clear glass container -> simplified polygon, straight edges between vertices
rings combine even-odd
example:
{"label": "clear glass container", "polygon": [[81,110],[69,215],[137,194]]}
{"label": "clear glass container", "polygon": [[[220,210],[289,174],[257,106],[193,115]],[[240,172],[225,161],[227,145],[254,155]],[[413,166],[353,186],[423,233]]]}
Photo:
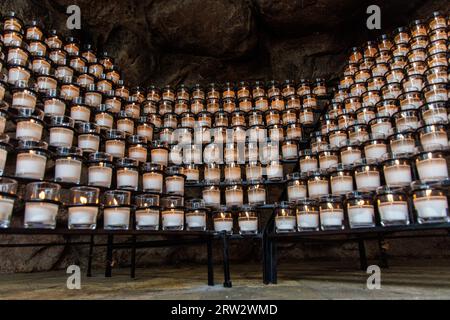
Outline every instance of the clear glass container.
{"label": "clear glass container", "polygon": [[253,235],[258,234],[259,230],[258,225],[258,215],[256,211],[252,206],[244,205],[239,211],[238,215],[238,219],[239,233],[242,235]]}
{"label": "clear glass container", "polygon": [[202,199],[193,199],[188,201],[187,202],[186,207],[187,207],[185,216],[186,222],[186,230],[193,231],[206,231],[207,215],[207,209],[205,203]]}
{"label": "clear glass container", "polygon": [[101,187],[110,188],[112,180],[113,169],[112,156],[106,153],[99,152],[89,154],[88,169],[88,185],[93,186]]}
{"label": "clear glass container", "polygon": [[299,199],[295,204],[295,209],[297,224],[297,229],[299,232],[312,231],[317,231],[320,229],[319,218],[319,206],[317,202],[313,200],[305,199]]}
{"label": "clear glass container", "polygon": [[399,189],[395,189],[387,187],[381,187],[377,189],[376,201],[378,212],[380,217],[380,221],[382,226],[388,226],[407,225],[410,223],[407,196],[404,192]]}
{"label": "clear glass container", "polygon": [[316,171],[314,172],[309,172],[308,175],[307,182],[308,190],[308,194],[309,198],[311,198],[316,199],[329,194],[329,178],[325,171]]}
{"label": "clear glass container", "polygon": [[320,199],[319,205],[320,213],[321,230],[341,230],[345,228],[344,219],[344,211],[342,198],[338,196],[325,196]]}
{"label": "clear glass container", "polygon": [[130,226],[131,210],[131,192],[127,191],[119,190],[107,190],[103,195],[103,206],[104,204],[103,215],[104,229],[109,230],[128,230]]}
{"label": "clear glass container", "polygon": [[50,155],[47,149],[48,145],[44,142],[41,142],[25,140],[24,141],[20,141],[17,149],[17,153],[15,175],[16,177],[25,178],[36,179],[43,180],[46,170],[47,160],[50,156]]}
{"label": "clear glass container", "polygon": [[448,223],[450,219],[448,207],[448,199],[445,191],[437,186],[418,182],[415,182],[412,186],[413,189],[412,196],[416,217],[419,224],[432,223]]}
{"label": "clear glass container", "polygon": [[159,204],[160,196],[155,194],[140,194],[135,197],[136,210],[135,214],[136,218],[136,230],[159,230],[160,220],[160,209]]}
{"label": "clear glass container", "polygon": [[286,202],[282,202],[276,207],[275,211],[276,215],[275,216],[275,229],[276,233],[281,233],[296,232],[296,216],[294,211],[290,203]]}
{"label": "clear glass container", "polygon": [[288,174],[287,177],[288,184],[287,187],[288,201],[290,202],[294,202],[301,199],[306,198],[307,194],[307,190],[306,179],[305,175],[300,173],[294,172],[295,173]]}
{"label": "clear glass container", "polygon": [[24,222],[24,227],[27,228],[52,229],[56,229],[56,219],[59,209],[59,202],[61,186],[55,183],[41,182],[34,182],[28,184],[26,187]]}
{"label": "clear glass container", "polygon": [[0,229],[10,228],[14,205],[15,201],[17,197],[17,189],[18,185],[17,181],[9,178],[0,177]]}
{"label": "clear glass container", "polygon": [[186,177],[182,172],[182,167],[176,166],[171,166],[166,169],[165,181],[165,185],[166,193],[171,195],[180,196],[184,196],[185,188],[185,183]]}
{"label": "clear glass container", "polygon": [[247,194],[248,202],[249,204],[254,206],[263,205],[266,203],[266,189],[264,185],[262,184],[249,184],[247,188]]}
{"label": "clear glass container", "polygon": [[68,209],[68,229],[96,229],[97,223],[97,218],[99,211],[99,197],[100,191],[98,188],[81,186],[82,187],[74,187],[70,189],[70,195]]}
{"label": "clear glass container", "polygon": [[234,184],[226,187],[225,192],[225,198],[226,206],[229,207],[240,207],[243,205],[244,199],[244,195],[243,188],[241,184]]}
{"label": "clear glass container", "polygon": [[75,147],[59,147],[56,152],[56,154],[54,180],[58,182],[74,183],[79,184],[81,179],[81,175],[83,163],[83,158],[82,149]]}
{"label": "clear glass container", "polygon": [[168,197],[161,198],[161,202],[162,212],[161,214],[162,218],[162,229],[168,231],[180,231],[184,230],[184,226],[185,222],[184,220],[185,216],[184,201],[183,197],[179,196],[172,196]]}
{"label": "clear glass container", "polygon": [[231,211],[226,207],[222,205],[218,211],[214,213],[213,218],[214,231],[217,232],[224,232],[227,234],[232,234],[233,232],[233,215]]}

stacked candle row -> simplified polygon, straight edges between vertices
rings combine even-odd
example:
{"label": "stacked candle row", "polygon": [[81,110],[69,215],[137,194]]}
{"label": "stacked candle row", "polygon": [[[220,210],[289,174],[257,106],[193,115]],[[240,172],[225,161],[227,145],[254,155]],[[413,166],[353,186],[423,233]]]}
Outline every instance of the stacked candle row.
{"label": "stacked candle row", "polygon": [[407,225],[411,223],[446,223],[450,222],[447,193],[438,185],[417,183],[413,185],[412,189],[409,193],[399,188],[381,187],[373,192],[352,191],[342,196],[324,196],[317,200],[301,199],[295,202],[284,202],[276,209],[275,224],[275,230],[280,233],[284,232],[328,230],[340,230],[348,228],[371,228],[378,225],[385,226],[392,226]]}
{"label": "stacked candle row", "polygon": [[[63,207],[67,209],[67,225],[69,229],[96,229],[101,219],[104,230],[128,230],[134,228],[138,230],[155,230],[180,231],[185,229],[189,231],[204,231],[208,229],[209,211],[202,200],[196,199],[189,200],[184,207],[184,198],[180,196],[166,196],[162,198],[156,194],[139,194],[134,197],[134,204],[131,203],[132,194],[128,191],[118,190],[106,190],[100,198],[100,189],[93,187],[74,187],[69,190],[69,197],[67,203],[61,202],[61,186],[55,183],[41,182],[36,182],[26,185],[25,204],[23,223],[24,228],[36,228],[55,229]],[[14,179],[0,178],[0,209],[0,228],[10,228],[15,202],[19,201],[17,194],[18,183]],[[238,225],[240,234],[258,234],[258,215],[252,206],[243,206],[238,209]],[[211,230],[231,232],[233,228],[233,216],[227,207],[222,207],[212,217],[213,226]]]}

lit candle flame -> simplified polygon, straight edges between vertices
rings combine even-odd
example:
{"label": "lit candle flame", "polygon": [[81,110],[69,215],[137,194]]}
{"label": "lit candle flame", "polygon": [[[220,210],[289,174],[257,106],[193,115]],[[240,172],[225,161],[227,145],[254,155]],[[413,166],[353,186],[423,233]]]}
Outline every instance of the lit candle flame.
{"label": "lit candle flame", "polygon": [[427,189],[426,192],[426,196],[429,197],[431,196],[432,192],[432,190],[431,189]]}
{"label": "lit candle flame", "polygon": [[41,191],[39,194],[39,199],[44,200],[45,198],[45,191]]}
{"label": "lit candle flame", "polygon": [[83,204],[87,204],[87,202],[88,202],[86,197],[81,196],[80,199],[80,203]]}
{"label": "lit candle flame", "polygon": [[387,197],[388,201],[390,202],[394,202],[394,199],[392,194],[388,194]]}

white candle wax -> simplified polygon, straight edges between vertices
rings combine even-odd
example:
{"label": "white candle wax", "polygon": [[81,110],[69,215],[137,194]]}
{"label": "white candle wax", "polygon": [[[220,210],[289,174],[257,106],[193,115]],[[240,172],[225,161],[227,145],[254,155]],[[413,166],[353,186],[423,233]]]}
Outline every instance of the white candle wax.
{"label": "white candle wax", "polygon": [[119,207],[115,208],[105,208],[104,211],[104,228],[107,229],[128,229],[129,227],[130,215],[130,208],[124,207]]}
{"label": "white candle wax", "polygon": [[42,155],[31,153],[21,153],[17,155],[15,175],[18,177],[21,177],[37,179],[43,179],[45,174],[46,162],[47,158]]}
{"label": "white candle wax", "polygon": [[100,113],[95,116],[96,125],[108,128],[112,128],[113,126],[114,119],[113,118],[110,114],[104,113]]}
{"label": "white candle wax", "polygon": [[239,228],[241,233],[256,233],[258,230],[258,222],[257,218],[252,219],[240,218],[238,221]]}
{"label": "white candle wax", "polygon": [[205,203],[206,206],[211,207],[219,207],[220,205],[220,191],[218,190],[204,190],[203,193],[203,199]]}
{"label": "white candle wax", "polygon": [[0,199],[0,228],[5,228],[9,227],[12,214],[14,205],[14,199],[6,198],[4,197]]}
{"label": "white candle wax", "polygon": [[350,176],[332,176],[330,180],[331,187],[331,191],[333,195],[340,195],[353,191],[353,178]]}
{"label": "white candle wax", "polygon": [[151,151],[151,157],[152,163],[158,164],[166,166],[168,165],[168,157],[169,153],[168,150],[164,149],[154,149],[152,150]]}
{"label": "white candle wax", "polygon": [[82,134],[84,135],[79,135],[78,140],[78,147],[82,149],[84,150],[82,151],[94,152],[98,151],[100,142],[100,137],[96,135],[86,134]]}
{"label": "white candle wax", "polygon": [[445,148],[449,146],[448,141],[447,134],[444,132],[430,132],[432,133],[422,134],[420,137],[421,144],[424,150],[427,151],[432,150],[436,148],[436,145],[439,145]]}
{"label": "white candle wax", "polygon": [[95,229],[96,225],[97,218],[98,212],[98,207],[80,206],[70,207],[68,210],[69,219],[68,220],[69,229],[84,228]]}
{"label": "white candle wax", "polygon": [[21,140],[31,140],[38,141],[42,139],[43,126],[39,123],[28,121],[21,121],[17,123],[16,132],[16,139]]}
{"label": "white candle wax", "polygon": [[325,210],[321,210],[320,214],[320,218],[321,224],[323,229],[332,228],[342,228],[344,219],[344,214],[342,209],[327,209]]}
{"label": "white candle wax", "polygon": [[351,150],[347,151],[342,151],[341,154],[341,161],[343,165],[351,165],[360,160],[361,160],[361,152],[358,150]]}
{"label": "white candle wax", "polygon": [[304,198],[306,198],[307,190],[306,186],[302,184],[294,182],[294,184],[289,186],[288,187],[288,199],[290,202],[293,201]]}
{"label": "white candle wax", "polygon": [[259,166],[252,166],[250,167],[246,167],[246,177],[247,181],[253,181],[260,180],[262,177],[262,168]]}
{"label": "white candle wax", "polygon": [[189,213],[187,214],[186,215],[186,224],[188,229],[192,229],[193,228],[198,229],[202,229],[206,228],[206,214],[197,214]]}
{"label": "white candle wax", "polygon": [[379,122],[371,125],[371,131],[372,135],[377,136],[388,136],[392,131],[392,124],[389,122]]}
{"label": "white candle wax", "polygon": [[27,202],[25,206],[25,213],[24,224],[26,228],[41,227],[45,227],[54,228],[56,224],[56,218],[58,211],[58,205],[56,204],[44,202]]}
{"label": "white candle wax", "polygon": [[412,182],[412,178],[411,169],[409,165],[391,165],[393,166],[385,167],[384,170],[384,174],[386,185],[391,186],[401,186],[408,185]]}
{"label": "white candle wax", "polygon": [[71,147],[72,145],[74,133],[71,129],[56,127],[58,128],[51,128],[50,130],[50,134],[49,143],[51,146],[60,147]]}
{"label": "white candle wax", "polygon": [[175,194],[184,195],[184,178],[180,176],[170,176],[165,178],[166,192],[168,193]]}
{"label": "white candle wax", "polygon": [[71,108],[70,117],[76,121],[89,122],[90,116],[90,110],[88,107],[82,106],[72,106]]}
{"label": "white candle wax", "polygon": [[121,158],[123,158],[125,154],[125,142],[121,140],[107,140],[105,144],[105,152],[108,153],[114,157]]}
{"label": "white candle wax", "polygon": [[62,101],[54,99],[50,99],[52,100],[46,100],[44,106],[44,113],[47,115],[51,115],[60,116],[64,115],[65,111],[65,105]]}
{"label": "white candle wax", "polygon": [[346,134],[342,132],[343,133],[340,133],[330,134],[329,139],[330,146],[335,147],[339,147],[341,143],[342,142],[346,140],[347,138]]}
{"label": "white candle wax", "polygon": [[151,141],[153,137],[153,131],[152,127],[148,126],[141,125],[137,127],[137,133],[138,135],[146,137],[148,141]]}
{"label": "white candle wax", "polygon": [[397,140],[390,143],[392,153],[400,154],[401,153],[414,153],[415,151],[415,143],[414,139],[404,139],[400,140]]}
{"label": "white candle wax", "polygon": [[220,168],[205,168],[205,181],[208,182],[216,182],[220,181]]}
{"label": "white candle wax", "polygon": [[225,180],[236,181],[240,181],[241,179],[241,168],[239,167],[225,167]]}
{"label": "white candle wax", "polygon": [[311,230],[311,229],[315,230],[319,228],[319,213],[315,211],[314,212],[309,212],[307,213],[303,212],[299,213],[301,214],[297,214],[297,221],[298,229],[301,230]]}
{"label": "white candle wax", "polygon": [[320,157],[319,158],[319,165],[321,169],[327,169],[337,165],[338,163],[338,157],[336,156],[322,156]]}
{"label": "white candle wax", "polygon": [[168,229],[172,229],[181,230],[184,228],[184,215],[183,211],[173,210],[171,211],[164,211],[162,214],[162,226],[164,230]]}
{"label": "white candle wax", "polygon": [[82,166],[82,162],[78,160],[74,159],[57,159],[55,162],[55,181],[67,182],[74,183],[79,183],[80,181]]}
{"label": "white candle wax", "polygon": [[370,205],[364,205],[358,206],[350,206],[348,209],[349,222],[351,227],[363,226],[367,227],[368,226],[373,226],[374,224],[374,207]]}
{"label": "white candle wax", "polygon": [[282,179],[283,177],[283,167],[281,164],[277,163],[272,163],[268,165],[267,165],[266,169],[267,179],[272,180]]}
{"label": "white candle wax", "polygon": [[112,168],[108,167],[96,166],[90,166],[88,172],[88,177],[89,185],[96,186],[105,187],[109,188],[111,184],[112,174]]}
{"label": "white candle wax", "polygon": [[443,218],[444,220],[448,215],[448,202],[446,196],[431,196],[427,197],[423,197],[414,199],[414,205],[416,209],[419,220],[424,219],[426,220],[431,219]]}
{"label": "white candle wax", "polygon": [[128,188],[137,189],[139,176],[138,171],[134,170],[130,170],[120,169],[122,170],[117,170],[117,188],[121,189],[122,188]]}
{"label": "white candle wax", "polygon": [[405,223],[409,220],[408,211],[408,206],[406,201],[392,201],[388,202],[380,203],[378,207],[379,215],[380,213],[381,223],[384,225],[388,225],[398,223]]}
{"label": "white candle wax", "polygon": [[158,210],[148,209],[144,209],[140,210],[136,210],[136,227],[138,230],[141,229],[147,229],[158,230],[159,228],[159,212]]}
{"label": "white candle wax", "polygon": [[418,128],[419,126],[417,117],[404,117],[396,120],[396,127],[399,132],[402,132],[408,130],[414,130]]}
{"label": "white candle wax", "polygon": [[276,216],[275,219],[276,232],[285,232],[294,231],[296,226],[296,217],[294,216]]}
{"label": "white candle wax", "polygon": [[421,160],[417,162],[417,168],[420,180],[427,181],[434,181],[443,180],[448,178],[448,168],[446,160],[443,158],[434,158],[430,159]]}
{"label": "white candle wax", "polygon": [[309,197],[312,198],[318,198],[321,196],[327,195],[329,194],[329,190],[328,181],[320,180],[316,180],[312,181],[308,181],[308,189]]}
{"label": "white candle wax", "polygon": [[150,173],[145,173],[143,176],[143,187],[145,191],[161,193],[162,192],[163,184],[163,176],[161,173],[155,172],[148,172]]}
{"label": "white candle wax", "polygon": [[117,123],[117,129],[121,131],[125,132],[129,134],[133,134],[134,130],[134,123],[130,120],[126,119],[124,120],[118,120]]}
{"label": "white candle wax", "polygon": [[6,163],[7,158],[7,154],[8,154],[7,150],[0,148],[0,175],[3,175]]}
{"label": "white candle wax", "polygon": [[380,186],[380,176],[378,171],[362,171],[364,172],[359,172],[355,173],[355,177],[357,189],[360,190],[374,190],[378,187]]}
{"label": "white candle wax", "polygon": [[0,133],[4,133],[6,125],[6,118],[0,115]]}
{"label": "white candle wax", "polygon": [[225,191],[226,205],[229,206],[242,206],[243,204],[243,191],[241,190],[237,190],[231,189],[233,190],[227,190]]}
{"label": "white candle wax", "polygon": [[223,231],[228,232],[232,232],[233,226],[233,220],[230,218],[217,218],[219,219],[214,219],[214,230],[217,232],[221,232]]}
{"label": "white candle wax", "polygon": [[186,169],[182,172],[186,175],[186,180],[189,181],[198,182],[199,180],[200,174],[198,169]]}
{"label": "white candle wax", "polygon": [[364,151],[366,159],[380,159],[386,152],[387,154],[387,146],[384,144],[369,144],[364,147]]}
{"label": "white candle wax", "polygon": [[13,94],[12,105],[15,106],[19,106],[31,108],[35,108],[37,99],[34,95],[24,92],[17,92]]}
{"label": "white candle wax", "polygon": [[129,147],[128,150],[129,157],[133,159],[144,163],[147,159],[147,152],[146,148],[138,146],[133,146],[135,147]]}
{"label": "white candle wax", "polygon": [[264,189],[258,189],[256,190],[249,190],[248,193],[248,200],[249,204],[264,204],[266,201],[266,193]]}
{"label": "white candle wax", "polygon": [[429,125],[444,121],[444,123],[448,121],[446,109],[444,108],[439,108],[441,109],[432,110],[428,110],[422,113],[422,117],[425,123],[425,124]]}

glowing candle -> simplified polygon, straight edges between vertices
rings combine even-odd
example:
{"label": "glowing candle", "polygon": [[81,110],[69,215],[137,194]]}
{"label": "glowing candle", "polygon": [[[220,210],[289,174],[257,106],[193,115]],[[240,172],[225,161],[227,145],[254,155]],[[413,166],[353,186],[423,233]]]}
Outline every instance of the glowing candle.
{"label": "glowing candle", "polygon": [[56,226],[56,217],[58,213],[59,207],[58,201],[61,187],[58,184],[42,182],[35,182],[27,185],[26,190],[26,196],[25,211],[24,224],[25,228],[35,228],[54,229]]}

